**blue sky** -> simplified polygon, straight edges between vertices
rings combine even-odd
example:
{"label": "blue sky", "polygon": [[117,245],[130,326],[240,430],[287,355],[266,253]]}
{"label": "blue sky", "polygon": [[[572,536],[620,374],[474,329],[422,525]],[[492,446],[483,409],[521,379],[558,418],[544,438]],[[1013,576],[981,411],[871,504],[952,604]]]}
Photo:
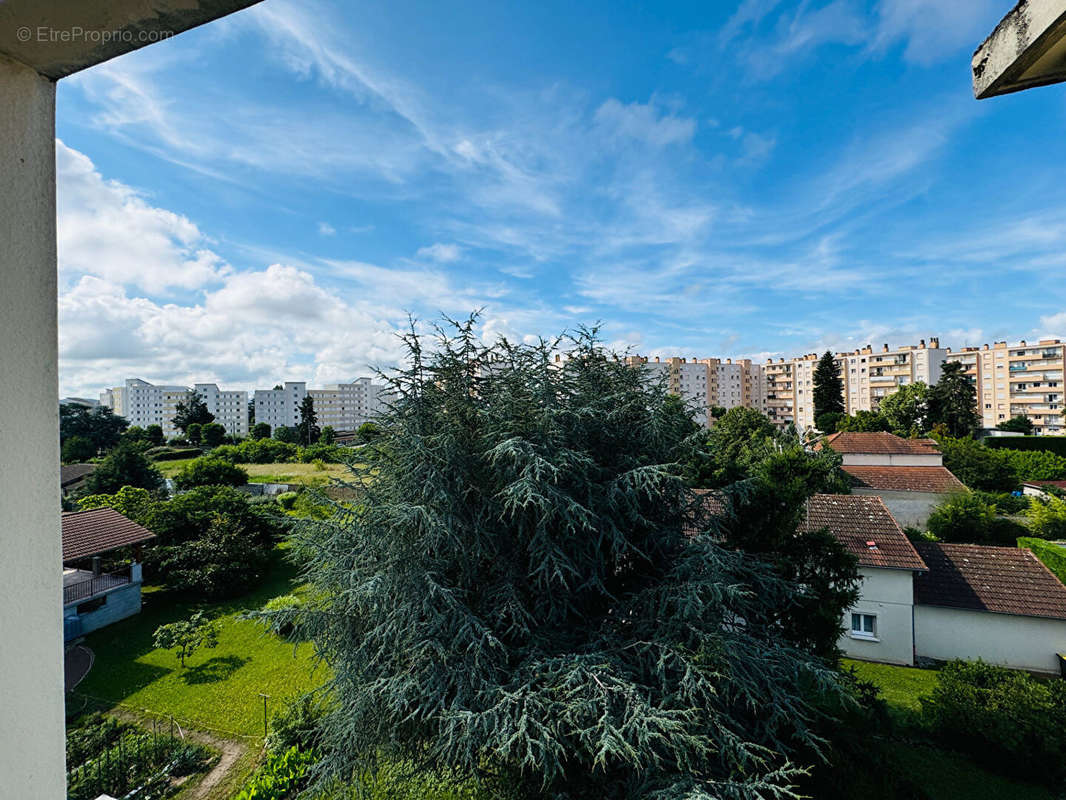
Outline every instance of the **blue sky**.
{"label": "blue sky", "polygon": [[168,383],[213,380],[240,389],[287,380],[344,381],[395,361],[407,311],[427,320],[483,308],[484,336],[534,337],[601,320],[607,341],[642,353],[760,358],[874,343],[906,344],[937,334],[951,346],[1066,333],[1066,88],[1050,87],[981,102],[971,99],[969,54],[1012,4],[1003,0],[894,0],[785,3],[769,0],[694,4],[438,3],[350,4],[270,1],[60,82],[57,125],[62,394],[92,394],[131,375]]}

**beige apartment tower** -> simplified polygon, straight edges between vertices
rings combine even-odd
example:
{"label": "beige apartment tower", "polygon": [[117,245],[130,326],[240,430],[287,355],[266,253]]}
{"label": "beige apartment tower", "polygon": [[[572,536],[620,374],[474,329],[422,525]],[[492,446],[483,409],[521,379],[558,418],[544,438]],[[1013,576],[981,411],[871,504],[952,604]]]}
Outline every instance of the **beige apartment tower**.
{"label": "beige apartment tower", "polygon": [[977,405],[982,427],[991,428],[1015,416],[1025,416],[1033,422],[1035,433],[1041,435],[1060,435],[1064,433],[1063,402],[1063,380],[1066,369],[1066,346],[1058,339],[1044,339],[1032,345],[1023,340],[1011,347],[1004,341],[980,347],[967,347],[957,352],[948,351],[947,359],[961,364],[975,386],[977,395]]}

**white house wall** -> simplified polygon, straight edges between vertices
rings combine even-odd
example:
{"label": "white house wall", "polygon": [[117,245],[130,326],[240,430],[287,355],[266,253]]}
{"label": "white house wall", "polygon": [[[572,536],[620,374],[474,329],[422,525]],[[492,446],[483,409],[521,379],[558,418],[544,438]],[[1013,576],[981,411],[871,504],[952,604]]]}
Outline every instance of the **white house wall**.
{"label": "white house wall", "polygon": [[945,661],[956,659],[974,660],[979,658],[990,663],[1026,670],[1053,673],[1060,672],[1056,653],[1066,653],[1066,621],[921,605],[915,607],[916,652],[919,657]]}
{"label": "white house wall", "polygon": [[841,456],[843,466],[942,466],[942,454],[938,453],[928,454],[900,454],[846,453]]}
{"label": "white house wall", "polygon": [[875,495],[881,498],[891,514],[901,527],[912,527],[924,529],[928,519],[933,510],[947,499],[948,495],[937,493],[883,490],[855,487],[853,493],[859,495]]}
{"label": "white house wall", "polygon": [[[862,582],[859,602],[844,614],[844,632],[839,641],[840,648],[847,656],[858,659],[905,665],[913,665],[913,575],[909,570],[894,570],[860,567],[859,572]],[[852,612],[877,615],[877,641],[853,638],[850,633],[850,617]]]}

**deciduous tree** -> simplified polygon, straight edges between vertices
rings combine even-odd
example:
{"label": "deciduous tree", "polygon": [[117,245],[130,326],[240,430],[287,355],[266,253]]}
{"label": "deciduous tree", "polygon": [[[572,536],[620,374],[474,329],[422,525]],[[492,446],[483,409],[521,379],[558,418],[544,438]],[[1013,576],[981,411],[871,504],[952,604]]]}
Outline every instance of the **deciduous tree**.
{"label": "deciduous tree", "polygon": [[218,644],[218,624],[207,617],[203,611],[197,611],[187,619],[159,626],[153,634],[153,647],[174,650],[184,669],[186,659],[202,647],[213,648]]}

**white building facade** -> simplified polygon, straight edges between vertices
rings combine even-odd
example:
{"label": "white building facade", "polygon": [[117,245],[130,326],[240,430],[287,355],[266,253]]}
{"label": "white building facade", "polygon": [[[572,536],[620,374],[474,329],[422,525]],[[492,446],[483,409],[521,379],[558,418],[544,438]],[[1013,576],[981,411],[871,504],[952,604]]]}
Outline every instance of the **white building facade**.
{"label": "white building facade", "polygon": [[218,423],[223,425],[229,435],[244,436],[248,434],[248,399],[246,391],[221,391],[216,384],[198,383],[192,388],[181,385],[155,385],[143,380],[131,378],[126,380],[124,385],[105,389],[100,396],[100,403],[126,419],[133,426],[146,427],[150,425],[160,425],[166,438],[181,435],[173,423],[178,404],[187,401],[193,393],[199,394]]}

